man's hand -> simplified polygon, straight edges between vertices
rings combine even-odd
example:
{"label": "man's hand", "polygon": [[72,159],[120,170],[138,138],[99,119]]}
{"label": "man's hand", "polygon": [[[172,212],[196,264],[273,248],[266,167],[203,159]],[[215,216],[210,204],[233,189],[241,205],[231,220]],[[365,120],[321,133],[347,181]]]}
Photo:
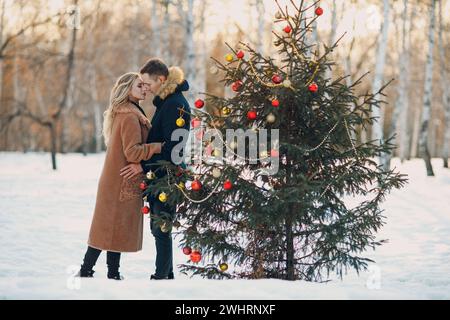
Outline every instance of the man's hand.
{"label": "man's hand", "polygon": [[131,164],[130,164],[121,169],[120,174],[122,176],[126,179],[130,179],[139,174],[142,172],[143,172],[143,170],[140,164],[137,164],[133,163]]}

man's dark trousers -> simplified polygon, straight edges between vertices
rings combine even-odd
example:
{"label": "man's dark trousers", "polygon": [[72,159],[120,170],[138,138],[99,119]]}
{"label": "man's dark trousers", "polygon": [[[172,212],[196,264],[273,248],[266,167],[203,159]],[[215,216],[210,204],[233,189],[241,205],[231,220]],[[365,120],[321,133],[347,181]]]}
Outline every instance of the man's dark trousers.
{"label": "man's dark trousers", "polygon": [[[155,276],[158,278],[162,278],[164,279],[168,277],[169,273],[173,273],[173,261],[172,240],[172,236],[171,231],[167,232],[162,232],[160,226],[154,219],[150,219],[150,225],[151,231],[155,239],[156,249],[156,269]],[[156,198],[152,197],[150,204],[151,213],[157,217],[165,216],[168,212],[170,214],[170,218],[172,221],[175,215],[175,210],[167,204],[160,201]]]}

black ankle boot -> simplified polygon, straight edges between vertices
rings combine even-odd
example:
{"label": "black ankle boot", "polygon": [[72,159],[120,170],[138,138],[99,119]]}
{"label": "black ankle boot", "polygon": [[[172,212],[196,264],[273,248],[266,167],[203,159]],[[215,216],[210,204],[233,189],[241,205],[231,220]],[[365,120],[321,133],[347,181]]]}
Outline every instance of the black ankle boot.
{"label": "black ankle boot", "polygon": [[150,278],[150,280],[164,280],[167,278],[162,278],[157,276],[153,274],[152,274]]}
{"label": "black ankle boot", "polygon": [[118,272],[112,273],[108,272],[108,276],[107,274],[108,279],[117,280],[124,280],[124,277]]}
{"label": "black ankle boot", "polygon": [[78,277],[85,278],[92,278],[94,273],[96,272],[91,269],[85,269],[81,268],[77,275]]}

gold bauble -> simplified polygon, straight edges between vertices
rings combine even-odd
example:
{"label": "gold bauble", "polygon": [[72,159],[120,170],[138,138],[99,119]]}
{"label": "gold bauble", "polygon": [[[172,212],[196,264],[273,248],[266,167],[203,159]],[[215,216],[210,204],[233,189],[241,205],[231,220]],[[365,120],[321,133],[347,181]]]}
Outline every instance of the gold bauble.
{"label": "gold bauble", "polygon": [[221,155],[221,151],[219,149],[215,149],[213,152],[213,156],[216,157],[220,157]]}
{"label": "gold bauble", "polygon": [[271,114],[267,115],[266,120],[268,123],[274,123],[276,120],[276,118],[274,114],[270,113]]}
{"label": "gold bauble", "polygon": [[176,125],[179,127],[183,127],[185,125],[185,121],[184,119],[180,117],[180,119],[179,117],[176,121]]}
{"label": "gold bauble", "polygon": [[231,110],[230,108],[225,106],[226,107],[223,107],[221,111],[224,116],[228,116],[230,114]]}
{"label": "gold bauble", "polygon": [[220,270],[223,272],[227,271],[228,269],[228,265],[225,263],[221,263],[219,266]]}
{"label": "gold bauble", "polygon": [[283,86],[287,88],[290,87],[291,87],[292,84],[290,80],[287,79],[283,81]]}
{"label": "gold bauble", "polygon": [[234,150],[235,149],[237,148],[237,143],[233,141],[229,144],[229,147]]}
{"label": "gold bauble", "polygon": [[154,172],[153,171],[149,171],[146,175],[146,177],[148,180],[152,180],[156,178],[156,176]]}
{"label": "gold bauble", "polygon": [[167,194],[165,192],[161,192],[163,193],[160,193],[159,197],[159,201],[163,202],[163,203],[167,201]]}
{"label": "gold bauble", "polygon": [[279,11],[275,14],[275,18],[279,20],[282,19],[282,15]]}
{"label": "gold bauble", "polygon": [[268,156],[268,152],[264,150],[265,151],[261,151],[260,154],[260,158],[263,159],[267,158]]}
{"label": "gold bauble", "polygon": [[185,184],[182,182],[181,181],[178,185],[179,189],[185,189]]}
{"label": "gold bauble", "polygon": [[225,57],[225,58],[227,62],[231,62],[235,59],[234,58],[232,54],[227,54]]}

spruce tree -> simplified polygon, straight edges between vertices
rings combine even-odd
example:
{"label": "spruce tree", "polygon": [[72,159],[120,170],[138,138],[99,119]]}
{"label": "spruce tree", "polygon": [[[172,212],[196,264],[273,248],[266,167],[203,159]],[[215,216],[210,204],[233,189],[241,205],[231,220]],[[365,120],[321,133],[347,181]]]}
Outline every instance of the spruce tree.
{"label": "spruce tree", "polygon": [[[391,143],[392,137],[382,142],[375,141],[359,142],[355,139],[359,130],[367,130],[376,119],[371,117],[371,111],[381,106],[385,86],[377,93],[357,93],[365,74],[348,87],[345,82],[345,75],[334,79],[325,78],[326,69],[335,66],[329,55],[337,46],[339,40],[330,47],[324,45],[321,55],[317,46],[306,41],[311,34],[311,24],[322,15],[323,9],[304,5],[303,1],[298,5],[292,2],[295,12],[291,16],[288,9],[279,6],[275,21],[282,31],[274,32],[279,59],[264,56],[245,43],[240,43],[238,48],[231,48],[224,61],[214,60],[217,69],[223,77],[222,84],[232,88],[234,96],[226,98],[205,94],[206,98],[197,100],[192,116],[192,139],[197,143],[189,157],[194,161],[186,169],[167,162],[159,169],[168,174],[158,179],[150,172],[145,195],[152,194],[177,208],[176,222],[169,216],[154,217],[165,231],[170,231],[175,225],[188,261],[181,266],[182,272],[192,275],[199,274],[208,278],[271,278],[293,280],[326,281],[332,271],[341,276],[349,268],[361,270],[366,268],[371,260],[362,256],[366,250],[380,245],[385,241],[376,239],[376,232],[386,223],[381,204],[392,188],[401,188],[408,180],[394,169],[386,171],[376,161],[380,154],[392,152],[395,146]],[[227,141],[226,131],[242,129],[237,140]],[[354,198],[351,205],[343,201],[345,197]],[[256,143],[253,134],[260,138]]]}

